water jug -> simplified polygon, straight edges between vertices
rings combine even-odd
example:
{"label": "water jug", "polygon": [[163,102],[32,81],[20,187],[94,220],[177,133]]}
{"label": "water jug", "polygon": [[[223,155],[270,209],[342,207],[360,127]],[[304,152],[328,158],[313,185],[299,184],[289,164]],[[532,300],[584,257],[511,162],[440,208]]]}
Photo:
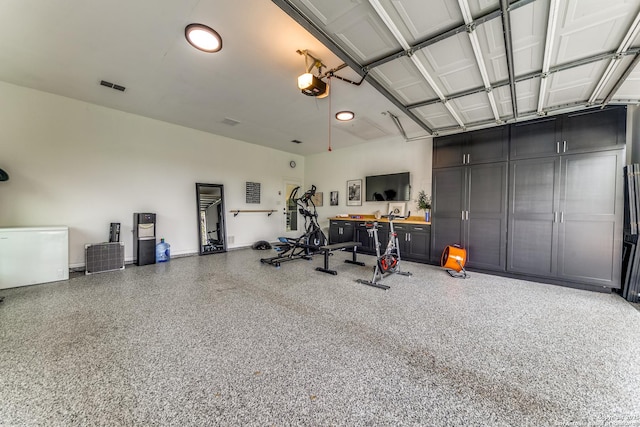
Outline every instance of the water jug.
{"label": "water jug", "polygon": [[170,246],[169,244],[165,242],[164,238],[161,238],[161,242],[156,245],[156,261],[157,263],[169,261],[170,257]]}

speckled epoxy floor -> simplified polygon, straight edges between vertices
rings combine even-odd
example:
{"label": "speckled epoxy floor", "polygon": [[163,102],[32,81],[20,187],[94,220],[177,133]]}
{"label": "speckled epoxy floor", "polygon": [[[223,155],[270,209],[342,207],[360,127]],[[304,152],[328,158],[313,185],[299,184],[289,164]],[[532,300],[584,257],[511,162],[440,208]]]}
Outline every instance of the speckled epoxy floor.
{"label": "speckled epoxy floor", "polygon": [[[468,280],[453,279],[437,267],[405,262],[413,277],[392,276],[384,280],[392,289],[385,291],[355,283],[356,278],[370,278],[371,269],[342,263],[349,254],[337,253],[330,263],[339,272],[336,277],[314,271],[323,259],[290,262],[278,269],[258,263],[259,258],[272,253],[246,249],[208,256],[174,259],[167,263],[73,278],[68,281],[0,291],[5,300],[0,306],[0,425],[110,425],[202,425],[497,426],[640,426],[640,312],[616,295],[603,294],[473,273]],[[360,256],[370,266],[373,257]]]}

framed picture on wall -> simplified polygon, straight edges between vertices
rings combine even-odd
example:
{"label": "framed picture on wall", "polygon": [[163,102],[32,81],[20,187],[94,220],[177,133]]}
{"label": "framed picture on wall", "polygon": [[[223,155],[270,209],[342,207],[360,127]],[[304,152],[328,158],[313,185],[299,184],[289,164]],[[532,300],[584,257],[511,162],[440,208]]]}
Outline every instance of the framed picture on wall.
{"label": "framed picture on wall", "polygon": [[392,214],[397,216],[404,217],[405,215],[405,210],[406,204],[404,203],[397,203],[393,202],[395,203],[389,203],[388,208],[388,212]]}
{"label": "framed picture on wall", "polygon": [[330,194],[330,206],[338,206],[338,191],[331,191]]}
{"label": "framed picture on wall", "polygon": [[347,206],[358,206],[362,205],[362,179],[352,180],[347,181]]}

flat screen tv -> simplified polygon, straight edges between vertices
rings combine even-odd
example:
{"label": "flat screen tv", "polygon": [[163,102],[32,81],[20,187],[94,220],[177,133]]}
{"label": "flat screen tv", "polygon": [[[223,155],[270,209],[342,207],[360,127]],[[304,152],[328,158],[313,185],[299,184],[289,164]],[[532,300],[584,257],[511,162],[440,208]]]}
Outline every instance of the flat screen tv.
{"label": "flat screen tv", "polygon": [[403,172],[401,173],[371,176],[367,176],[365,180],[365,201],[410,201],[410,177],[409,172]]}

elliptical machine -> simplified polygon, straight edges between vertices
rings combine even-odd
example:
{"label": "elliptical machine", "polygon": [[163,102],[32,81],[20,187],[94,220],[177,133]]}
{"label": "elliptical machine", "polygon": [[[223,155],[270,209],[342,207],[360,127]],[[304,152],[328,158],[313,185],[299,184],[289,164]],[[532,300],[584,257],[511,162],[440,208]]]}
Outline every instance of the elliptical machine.
{"label": "elliptical machine", "polygon": [[386,290],[391,287],[381,283],[384,275],[395,274],[411,277],[412,273],[406,272],[400,270],[401,259],[397,236],[397,234],[394,229],[393,222],[396,219],[406,219],[410,216],[398,216],[390,212],[389,215],[382,216],[389,219],[389,239],[385,251],[381,255],[380,248],[380,244],[378,236],[378,230],[379,226],[377,222],[367,223],[366,225],[368,234],[373,237],[376,250],[377,257],[372,279],[371,280],[357,279],[356,282]]}
{"label": "elliptical machine", "polygon": [[305,232],[299,238],[278,237],[279,243],[273,247],[278,252],[277,256],[269,258],[261,258],[261,262],[273,265],[278,268],[282,262],[298,259],[305,259],[310,260],[312,255],[320,251],[320,247],[327,244],[327,239],[317,221],[318,216],[315,204],[312,199],[316,192],[316,186],[312,185],[302,196],[298,197],[299,186],[295,187],[291,193],[289,199],[294,201],[298,207],[298,212],[304,217],[305,225]]}

